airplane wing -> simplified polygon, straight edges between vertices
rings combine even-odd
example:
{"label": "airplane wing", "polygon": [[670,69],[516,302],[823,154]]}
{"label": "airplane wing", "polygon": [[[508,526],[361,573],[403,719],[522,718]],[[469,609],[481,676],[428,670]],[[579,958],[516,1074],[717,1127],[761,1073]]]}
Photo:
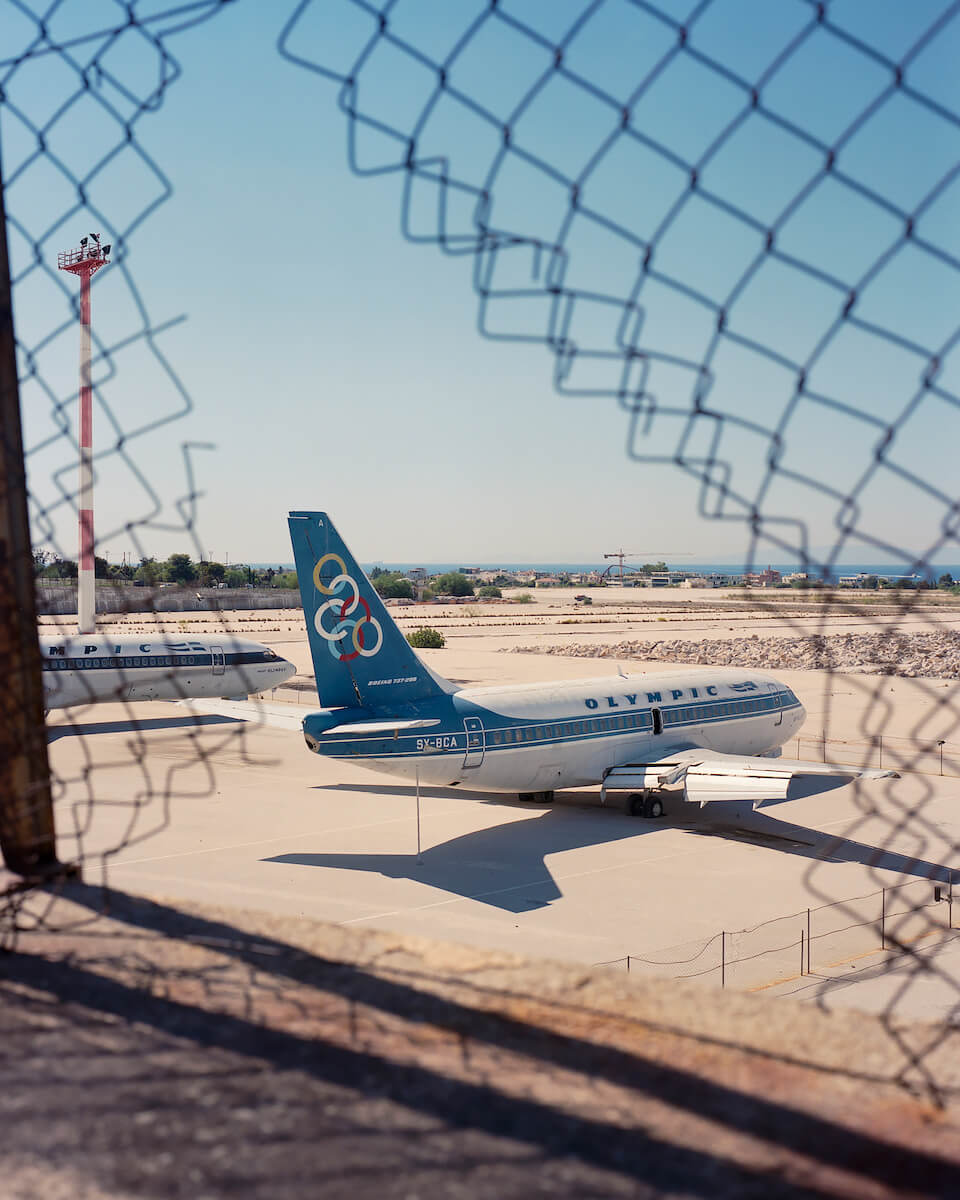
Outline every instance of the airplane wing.
{"label": "airplane wing", "polygon": [[785,799],[791,780],[798,775],[817,775],[845,779],[861,778],[874,780],[899,777],[896,771],[794,759],[734,755],[698,748],[686,747],[670,752],[655,762],[627,764],[609,769],[602,784],[602,797],[609,789],[626,790],[664,787],[683,782],[686,798],[703,806],[709,801],[750,800],[756,809],[765,800]]}
{"label": "airplane wing", "polygon": [[237,701],[209,698],[197,698],[179,702],[193,711],[213,713],[262,726],[274,727],[299,732],[304,718],[312,709],[286,703],[266,703],[248,700]]}

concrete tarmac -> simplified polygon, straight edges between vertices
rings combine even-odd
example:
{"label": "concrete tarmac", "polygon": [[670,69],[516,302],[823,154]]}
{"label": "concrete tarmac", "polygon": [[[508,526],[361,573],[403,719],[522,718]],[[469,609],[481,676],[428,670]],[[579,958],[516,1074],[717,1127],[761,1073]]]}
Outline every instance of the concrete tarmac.
{"label": "concrete tarmac", "polygon": [[[896,781],[850,785],[816,793],[795,785],[794,798],[752,814],[748,805],[711,805],[702,811],[674,797],[662,822],[629,817],[617,807],[600,808],[596,789],[563,793],[550,808],[459,789],[422,789],[419,858],[416,792],[399,781],[309,754],[298,734],[189,712],[186,706],[158,702],[131,706],[97,705],[78,723],[52,728],[51,762],[58,779],[57,816],[62,858],[84,858],[86,879],[137,894],[244,907],[583,963],[633,959],[633,969],[655,974],[693,974],[720,983],[714,943],[719,934],[907,883],[906,896],[926,906],[955,863],[960,837],[960,780],[907,775]],[[729,969],[727,984],[760,988],[796,973],[794,950],[766,957],[739,981]],[[816,950],[818,958],[845,977],[876,935]],[[873,900],[851,906],[848,923],[870,924]],[[914,986],[909,1016],[929,1016],[930,1008]],[[960,992],[953,981],[931,1005],[937,1014]],[[599,664],[538,659],[537,666],[580,668]],[[692,968],[649,965],[682,962],[692,955]]]}

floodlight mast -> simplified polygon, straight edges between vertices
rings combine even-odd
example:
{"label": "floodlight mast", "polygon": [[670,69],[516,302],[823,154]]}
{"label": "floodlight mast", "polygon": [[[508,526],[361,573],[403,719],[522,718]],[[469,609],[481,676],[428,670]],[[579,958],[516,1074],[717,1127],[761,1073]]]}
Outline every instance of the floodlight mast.
{"label": "floodlight mast", "polygon": [[91,315],[90,280],[94,273],[109,262],[110,245],[102,246],[99,233],[82,238],[79,247],[58,254],[58,268],[78,276],[80,280],[80,324],[81,328],[79,409],[80,423],[79,549],[78,600],[78,633],[95,633],[95,584],[93,502],[91,351],[90,334]]}

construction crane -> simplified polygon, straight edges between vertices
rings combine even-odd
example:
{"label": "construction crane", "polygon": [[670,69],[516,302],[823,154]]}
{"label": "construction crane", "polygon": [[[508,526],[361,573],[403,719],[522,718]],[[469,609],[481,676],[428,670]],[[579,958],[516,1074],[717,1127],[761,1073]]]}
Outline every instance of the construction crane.
{"label": "construction crane", "polygon": [[[663,552],[625,552],[621,549],[615,552],[606,553],[602,554],[605,559],[618,559],[619,567],[620,586],[624,586],[624,559],[631,557],[646,557],[649,555],[660,554]],[[689,554],[683,553],[673,553],[670,557],[685,557]]]}

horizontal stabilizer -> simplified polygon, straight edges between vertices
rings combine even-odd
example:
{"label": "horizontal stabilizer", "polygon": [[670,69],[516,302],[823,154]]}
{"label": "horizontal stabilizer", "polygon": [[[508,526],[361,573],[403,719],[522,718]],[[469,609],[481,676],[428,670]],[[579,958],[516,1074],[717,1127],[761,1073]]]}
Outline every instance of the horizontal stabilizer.
{"label": "horizontal stabilizer", "polygon": [[379,720],[363,721],[337,725],[325,730],[325,734],[358,734],[390,732],[412,729],[433,727],[442,723],[439,719],[400,719],[396,720]]}

